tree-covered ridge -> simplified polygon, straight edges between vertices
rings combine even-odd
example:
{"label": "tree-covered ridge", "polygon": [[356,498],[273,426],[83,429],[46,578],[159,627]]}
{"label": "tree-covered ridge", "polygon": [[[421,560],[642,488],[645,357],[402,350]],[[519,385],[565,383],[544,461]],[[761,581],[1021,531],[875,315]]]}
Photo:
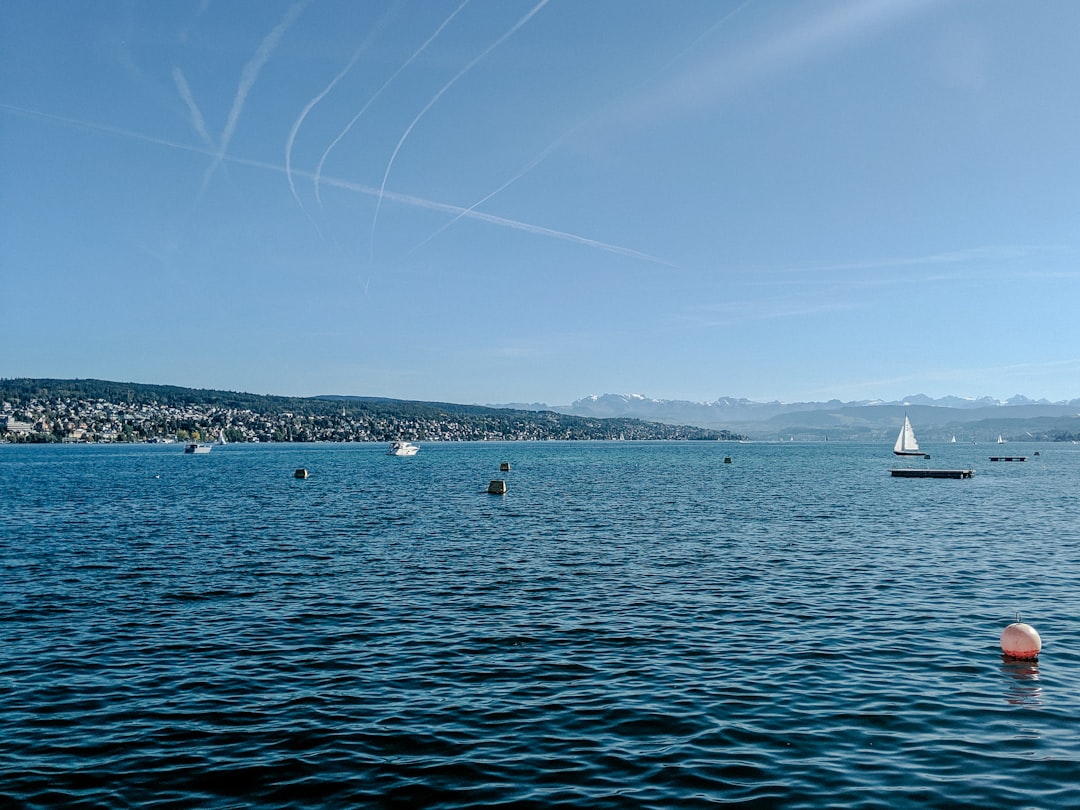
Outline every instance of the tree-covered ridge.
{"label": "tree-covered ridge", "polygon": [[204,389],[84,379],[65,380],[0,378],[0,429],[10,441],[144,441],[157,439],[204,440],[223,433],[228,441],[390,441],[398,438],[445,441],[580,439],[654,439],[734,440],[742,437],[727,431],[668,425],[627,418],[610,419],[446,403],[433,403],[363,397],[286,397]]}

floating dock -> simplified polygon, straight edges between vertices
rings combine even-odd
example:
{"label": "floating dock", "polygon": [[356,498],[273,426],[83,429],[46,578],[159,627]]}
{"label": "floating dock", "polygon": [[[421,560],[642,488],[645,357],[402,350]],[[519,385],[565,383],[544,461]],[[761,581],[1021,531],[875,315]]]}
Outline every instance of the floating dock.
{"label": "floating dock", "polygon": [[1023,462],[1027,460],[1027,456],[996,456],[994,457],[990,457],[990,461],[995,462]]}
{"label": "floating dock", "polygon": [[921,478],[946,478],[955,479],[972,478],[974,470],[969,469],[931,469],[909,468],[891,469],[891,476],[896,477]]}

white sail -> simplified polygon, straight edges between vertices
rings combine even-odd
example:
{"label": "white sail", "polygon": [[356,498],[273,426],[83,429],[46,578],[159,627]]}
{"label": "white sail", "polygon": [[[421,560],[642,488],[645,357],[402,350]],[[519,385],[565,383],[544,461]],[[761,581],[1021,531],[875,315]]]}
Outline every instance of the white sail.
{"label": "white sail", "polygon": [[894,446],[894,453],[898,455],[922,455],[912,427],[906,414],[904,422]]}

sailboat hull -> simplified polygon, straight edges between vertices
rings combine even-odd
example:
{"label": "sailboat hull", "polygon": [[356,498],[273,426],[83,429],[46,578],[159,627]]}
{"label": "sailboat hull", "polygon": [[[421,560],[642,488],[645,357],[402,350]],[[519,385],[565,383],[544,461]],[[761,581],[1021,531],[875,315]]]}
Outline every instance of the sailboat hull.
{"label": "sailboat hull", "polygon": [[915,436],[913,429],[907,416],[905,414],[904,422],[896,441],[893,450],[894,454],[898,456],[921,457],[927,457],[927,454],[921,451]]}

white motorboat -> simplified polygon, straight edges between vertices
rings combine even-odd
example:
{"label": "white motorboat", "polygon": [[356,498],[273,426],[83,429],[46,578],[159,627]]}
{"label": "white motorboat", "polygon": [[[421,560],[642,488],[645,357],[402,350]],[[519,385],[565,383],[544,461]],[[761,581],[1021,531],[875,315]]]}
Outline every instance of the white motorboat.
{"label": "white motorboat", "polygon": [[397,456],[413,456],[419,451],[419,446],[407,441],[395,441],[390,446],[386,454]]}
{"label": "white motorboat", "polygon": [[198,443],[192,443],[185,446],[184,452],[188,454],[207,454],[211,452],[211,445]]}

